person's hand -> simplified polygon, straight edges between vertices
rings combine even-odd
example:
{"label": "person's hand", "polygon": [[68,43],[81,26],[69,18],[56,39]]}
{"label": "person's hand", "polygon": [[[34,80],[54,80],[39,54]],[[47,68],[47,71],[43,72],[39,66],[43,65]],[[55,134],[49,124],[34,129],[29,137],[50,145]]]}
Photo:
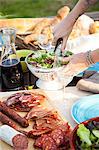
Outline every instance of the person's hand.
{"label": "person's hand", "polygon": [[69,57],[63,58],[62,61],[64,62],[68,62],[69,60],[69,62],[65,68],[64,70],[66,74],[66,76],[74,76],[78,74],[88,68],[89,66],[86,60],[86,53],[77,53],[79,54],[75,54]]}
{"label": "person's hand", "polygon": [[53,28],[53,32],[54,38],[53,43],[57,43],[55,42],[60,38],[64,39],[63,40],[62,44],[62,48],[60,49],[64,50],[66,46],[67,41],[70,33],[71,33],[74,23],[72,19],[73,18],[69,16],[71,15],[68,16]]}

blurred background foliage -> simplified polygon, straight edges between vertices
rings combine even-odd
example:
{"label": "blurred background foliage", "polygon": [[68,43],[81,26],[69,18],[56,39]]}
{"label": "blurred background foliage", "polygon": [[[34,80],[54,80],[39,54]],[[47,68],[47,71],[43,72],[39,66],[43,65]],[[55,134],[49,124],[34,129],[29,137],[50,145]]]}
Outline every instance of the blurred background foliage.
{"label": "blurred background foliage", "polygon": [[[65,5],[69,6],[72,9],[74,7],[78,0],[0,0],[0,17],[2,18],[6,17],[5,18],[24,17],[41,17],[52,16],[56,15],[57,10],[61,7]],[[99,2],[97,6],[97,4],[87,10],[88,11],[99,11]]]}

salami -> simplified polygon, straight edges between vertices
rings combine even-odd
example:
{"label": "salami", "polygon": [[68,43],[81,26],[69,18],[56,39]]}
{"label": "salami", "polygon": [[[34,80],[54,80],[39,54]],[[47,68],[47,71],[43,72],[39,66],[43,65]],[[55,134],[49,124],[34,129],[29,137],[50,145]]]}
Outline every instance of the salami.
{"label": "salami", "polygon": [[17,135],[13,137],[12,141],[14,149],[17,150],[27,150],[28,146],[28,141],[26,136],[19,134],[17,134]]}
{"label": "salami", "polygon": [[59,127],[58,125],[58,129],[62,130],[64,134],[64,135],[69,134],[67,133],[71,131],[69,124],[66,122],[67,123],[62,123]]}
{"label": "salami", "polygon": [[44,140],[42,143],[42,149],[45,150],[58,150],[58,148],[53,139],[51,139],[53,138],[48,135]]}
{"label": "salami", "polygon": [[35,147],[38,147],[44,150],[58,150],[58,149],[54,141],[50,136],[49,134],[45,134],[41,136],[42,137],[37,138],[34,144]]}
{"label": "salami", "polygon": [[16,129],[16,126],[14,122],[4,114],[1,112],[0,113],[0,121],[2,124],[6,124],[10,126],[11,126],[11,127]]}
{"label": "salami", "polygon": [[44,150],[69,150],[70,147],[69,140],[71,132],[70,125],[69,127],[68,123],[63,123],[59,125],[55,128],[57,129],[53,129],[50,133],[45,133],[47,134],[42,135],[38,138],[36,140],[34,145],[37,147],[38,147]]}
{"label": "salami", "polygon": [[45,140],[48,136],[49,135],[46,134],[42,135],[42,136],[37,138],[35,141],[34,145],[33,146],[37,147],[42,148],[42,144],[43,144]]}
{"label": "salami", "polygon": [[58,129],[55,129],[55,131],[54,129],[50,135],[54,140],[56,144],[58,147],[62,145],[63,144],[65,139],[63,138],[65,138],[63,133],[62,130]]}
{"label": "salami", "polygon": [[18,125],[21,125],[23,127],[28,127],[29,125],[28,121],[24,118],[23,118],[15,112],[16,111],[12,109],[7,106],[6,105],[5,103],[1,102],[0,103],[0,111],[2,112],[9,117],[18,123],[20,124]]}
{"label": "salami", "polygon": [[28,141],[27,137],[14,129],[7,125],[2,125],[0,128],[0,139],[12,146],[15,150],[27,150],[28,146]]}

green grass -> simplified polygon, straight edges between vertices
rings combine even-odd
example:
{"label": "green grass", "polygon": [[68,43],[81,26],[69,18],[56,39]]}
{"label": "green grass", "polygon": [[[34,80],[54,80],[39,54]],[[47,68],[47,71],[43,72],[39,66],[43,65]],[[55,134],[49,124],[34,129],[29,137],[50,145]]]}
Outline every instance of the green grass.
{"label": "green grass", "polygon": [[[76,0],[0,0],[0,12],[4,15],[9,15],[6,17],[35,17],[52,16],[56,15],[56,13],[58,9],[66,4],[71,8],[73,8],[75,4],[78,1]],[[95,5],[95,6],[90,8],[90,9],[88,10],[93,11],[91,10],[96,11],[98,10],[99,12],[99,5]]]}

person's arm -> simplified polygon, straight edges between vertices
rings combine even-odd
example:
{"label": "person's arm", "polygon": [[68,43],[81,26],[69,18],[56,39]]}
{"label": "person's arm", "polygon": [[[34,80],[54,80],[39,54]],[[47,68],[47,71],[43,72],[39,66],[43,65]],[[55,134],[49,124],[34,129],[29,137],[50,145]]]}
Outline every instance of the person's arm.
{"label": "person's arm", "polygon": [[94,63],[99,62],[99,49],[92,51],[91,54],[92,58]]}
{"label": "person's arm", "polygon": [[74,19],[76,19],[81,15],[91,6],[97,2],[99,1],[97,0],[79,0],[75,7],[74,8],[71,12],[71,13],[74,17]]}
{"label": "person's arm", "polygon": [[72,56],[65,58],[64,57],[62,61],[64,62],[68,62],[69,60],[69,63],[66,67],[65,69],[66,73],[66,75],[72,76],[76,75],[81,72],[88,68],[89,66],[96,63],[97,62],[99,62],[99,49],[92,51],[89,52],[89,51],[85,53],[81,53],[75,54]]}
{"label": "person's arm", "polygon": [[65,49],[67,40],[69,36],[69,35],[71,32],[74,24],[80,15],[82,15],[89,7],[97,2],[99,2],[99,0],[79,0],[75,7],[73,9],[65,19],[64,17],[64,21],[63,19],[59,24],[55,26],[53,30],[54,36],[54,42],[56,42],[59,38],[63,38],[62,49],[63,50]]}

